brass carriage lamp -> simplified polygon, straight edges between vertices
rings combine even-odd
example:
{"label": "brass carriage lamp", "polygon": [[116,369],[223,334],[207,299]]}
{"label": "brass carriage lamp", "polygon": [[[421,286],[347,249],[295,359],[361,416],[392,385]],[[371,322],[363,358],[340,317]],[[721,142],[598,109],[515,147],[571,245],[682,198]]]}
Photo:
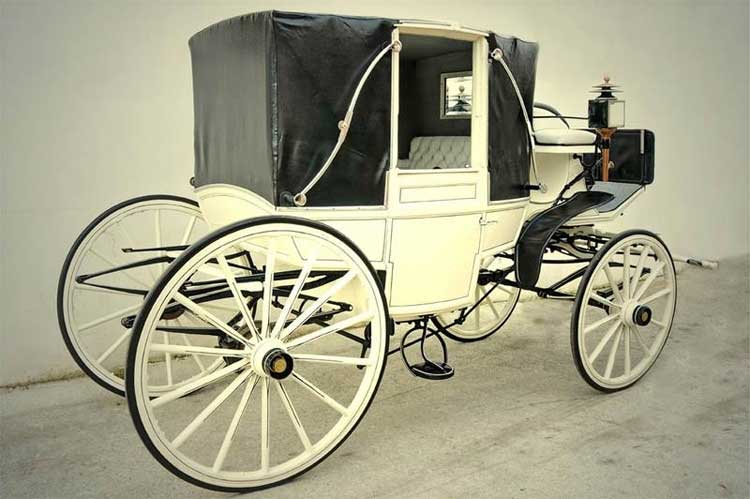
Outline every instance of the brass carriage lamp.
{"label": "brass carriage lamp", "polygon": [[597,97],[588,101],[588,126],[596,131],[601,137],[602,181],[608,181],[610,167],[610,141],[617,129],[623,127],[625,123],[625,101],[616,98],[615,94],[621,92],[616,85],[610,84],[610,77],[605,74],[602,83],[594,86],[593,93],[600,93]]}

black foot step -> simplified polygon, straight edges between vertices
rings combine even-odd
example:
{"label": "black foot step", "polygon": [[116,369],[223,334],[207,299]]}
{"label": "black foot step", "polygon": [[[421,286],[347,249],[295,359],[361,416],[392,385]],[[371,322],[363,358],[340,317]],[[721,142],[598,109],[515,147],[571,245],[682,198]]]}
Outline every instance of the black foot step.
{"label": "black foot step", "polygon": [[419,377],[430,380],[442,380],[450,378],[454,375],[454,369],[448,364],[444,362],[439,362],[428,361],[421,363],[407,366],[413,374]]}
{"label": "black foot step", "polygon": [[[454,368],[448,364],[447,346],[439,331],[428,326],[430,319],[426,317],[415,322],[413,327],[403,336],[400,346],[400,350],[403,362],[409,371],[415,376],[429,380],[442,380],[450,378],[454,375]],[[425,341],[431,337],[436,337],[442,351],[442,361],[434,361],[428,358],[425,351]],[[416,344],[420,344],[420,352],[423,362],[417,363],[410,363],[406,356],[406,350],[408,347]],[[410,336],[415,333],[421,333],[421,337],[411,341],[407,341]]]}
{"label": "black foot step", "polygon": [[527,223],[518,239],[515,250],[515,262],[517,279],[520,287],[528,289],[536,285],[538,280],[544,252],[553,234],[565,223],[576,216],[598,206],[602,205],[613,199],[613,195],[608,193],[596,191],[577,192],[568,199],[561,203],[537,214]]}

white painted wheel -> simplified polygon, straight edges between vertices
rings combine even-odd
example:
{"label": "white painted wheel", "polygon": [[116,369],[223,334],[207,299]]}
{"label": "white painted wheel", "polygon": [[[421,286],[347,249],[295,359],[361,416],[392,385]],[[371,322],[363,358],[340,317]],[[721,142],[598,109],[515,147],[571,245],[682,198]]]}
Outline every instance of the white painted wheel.
{"label": "white painted wheel", "polygon": [[[504,325],[511,315],[518,301],[520,294],[520,288],[491,283],[485,284],[476,284],[473,291],[474,303],[468,307],[436,316],[435,320],[443,333],[452,339],[463,342],[470,342],[484,339],[495,333]],[[497,270],[501,268],[503,260],[499,258],[494,258],[483,268],[487,270]]]}
{"label": "white painted wheel", "polygon": [[637,230],[625,232],[616,236],[600,249],[592,261],[580,284],[575,303],[571,326],[571,345],[575,362],[580,374],[591,386],[606,392],[621,390],[634,384],[651,368],[664,346],[670,333],[676,306],[676,279],[674,265],[668,249],[656,235],[646,231]]}
{"label": "white painted wheel", "polygon": [[[91,222],[76,240],[63,264],[58,287],[58,320],[65,343],[74,359],[86,374],[100,385],[117,394],[124,395],[124,371],[126,354],[133,323],[147,293],[167,266],[165,262],[116,270],[120,267],[167,255],[175,257],[180,251],[145,251],[125,252],[126,248],[140,249],[188,246],[208,231],[196,202],[183,198],[165,195],[152,195],[129,200],[112,207]],[[179,360],[163,355],[159,366],[166,370],[175,371],[170,378],[172,385],[179,384],[209,367],[201,359],[192,366],[181,367]],[[190,342],[189,337],[183,336],[177,341]],[[123,325],[122,320],[130,321],[129,328]],[[155,387],[156,392],[171,386]]]}
{"label": "white painted wheel", "polygon": [[[165,273],[147,298],[137,321],[128,358],[127,393],[130,411],[140,436],[153,455],[171,472],[194,484],[215,490],[246,491],[272,486],[299,475],[323,460],[349,436],[365,413],[378,388],[386,361],[390,326],[385,299],[375,273],[363,254],[344,236],[321,223],[284,217],[264,217],[245,221],[219,229],[185,251]],[[225,367],[157,397],[150,397],[149,384],[158,375],[149,359],[165,352],[181,355],[192,353],[231,359]],[[165,310],[178,304],[203,323],[205,328],[223,335],[223,347],[194,348],[164,342],[159,330]],[[225,296],[225,305],[234,307],[234,322],[225,322],[205,309],[208,295]],[[369,340],[369,348],[361,348],[364,340]]]}

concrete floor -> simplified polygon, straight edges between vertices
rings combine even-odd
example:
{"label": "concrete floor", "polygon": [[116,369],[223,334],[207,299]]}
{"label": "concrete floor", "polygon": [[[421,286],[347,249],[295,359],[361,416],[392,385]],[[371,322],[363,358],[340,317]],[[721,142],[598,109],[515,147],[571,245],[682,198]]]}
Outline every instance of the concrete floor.
{"label": "concrete floor", "polygon": [[[614,395],[599,395],[580,379],[569,356],[569,303],[550,301],[522,302],[502,333],[480,344],[451,345],[451,360],[457,375],[447,382],[428,382],[408,376],[398,359],[393,357],[371,411],[351,438],[324,463],[291,483],[255,495],[262,497],[537,497],[613,498],[618,497],[677,498],[750,497],[749,424],[748,264],[746,258],[723,262],[719,272],[688,269],[679,276],[678,310],[671,338],[653,370],[637,386]],[[133,429],[124,401],[103,391],[85,378],[1,393],[0,494],[3,498],[86,497],[225,497],[192,486],[170,475],[146,451]]]}

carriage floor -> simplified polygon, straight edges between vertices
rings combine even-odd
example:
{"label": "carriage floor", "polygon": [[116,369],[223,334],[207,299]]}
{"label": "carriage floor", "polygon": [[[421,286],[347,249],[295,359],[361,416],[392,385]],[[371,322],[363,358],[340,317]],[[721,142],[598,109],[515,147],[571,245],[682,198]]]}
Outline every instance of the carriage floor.
{"label": "carriage floor", "polygon": [[[615,395],[599,395],[580,379],[571,360],[569,342],[569,302],[535,300],[521,303],[501,334],[480,343],[449,346],[456,375],[448,381],[432,382],[410,377],[397,357],[392,357],[371,411],[349,440],[326,461],[294,482],[260,493],[254,497],[592,497],[740,497],[750,497],[748,443],[749,372],[748,337],[748,266],[746,257],[723,262],[717,273],[690,268],[679,275],[678,310],[670,340],[652,371],[635,387]],[[230,497],[189,486],[162,469],[144,448],[134,430],[124,402],[83,378],[0,393],[0,498],[82,497],[106,498],[155,497]]]}

